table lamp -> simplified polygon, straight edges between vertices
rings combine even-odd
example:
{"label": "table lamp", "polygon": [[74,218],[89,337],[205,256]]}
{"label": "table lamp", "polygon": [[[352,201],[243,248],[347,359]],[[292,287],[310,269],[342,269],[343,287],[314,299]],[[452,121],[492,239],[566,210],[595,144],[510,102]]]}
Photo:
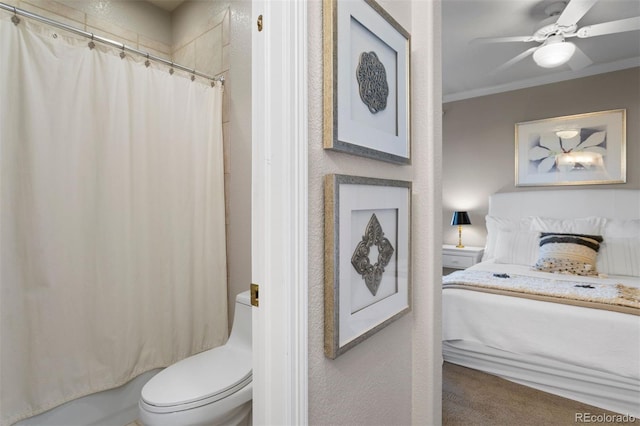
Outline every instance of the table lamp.
{"label": "table lamp", "polygon": [[462,231],[462,225],[470,225],[471,223],[467,211],[455,211],[452,216],[451,225],[457,225],[458,227],[459,240],[457,248],[464,248],[461,237]]}

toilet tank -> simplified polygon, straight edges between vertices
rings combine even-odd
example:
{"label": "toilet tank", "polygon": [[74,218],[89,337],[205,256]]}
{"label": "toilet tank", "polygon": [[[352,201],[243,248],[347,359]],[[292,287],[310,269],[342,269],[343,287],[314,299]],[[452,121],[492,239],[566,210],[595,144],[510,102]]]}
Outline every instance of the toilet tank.
{"label": "toilet tank", "polygon": [[252,345],[252,307],[250,301],[250,291],[246,291],[238,294],[236,297],[234,317],[231,333],[226,345],[243,346],[250,350]]}

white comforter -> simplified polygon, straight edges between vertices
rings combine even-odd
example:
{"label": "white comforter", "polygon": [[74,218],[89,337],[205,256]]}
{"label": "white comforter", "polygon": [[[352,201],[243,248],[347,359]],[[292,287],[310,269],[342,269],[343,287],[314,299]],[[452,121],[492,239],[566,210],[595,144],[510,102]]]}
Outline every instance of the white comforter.
{"label": "white comforter", "polygon": [[[624,377],[640,380],[640,316],[608,311],[485,293],[460,289],[444,289],[443,294],[443,340],[472,342],[515,354],[539,356],[551,360],[610,373]],[[531,270],[524,266],[483,262],[471,268],[499,273],[540,276],[575,281],[575,276],[566,277]],[[606,278],[584,277],[579,279],[586,283],[615,282],[640,288],[640,277],[617,277]]]}

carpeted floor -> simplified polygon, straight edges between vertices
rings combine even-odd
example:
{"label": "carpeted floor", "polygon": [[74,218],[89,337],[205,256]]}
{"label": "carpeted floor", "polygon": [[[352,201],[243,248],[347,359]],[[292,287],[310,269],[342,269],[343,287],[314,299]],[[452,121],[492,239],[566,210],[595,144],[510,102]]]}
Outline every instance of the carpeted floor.
{"label": "carpeted floor", "polygon": [[[587,423],[602,425],[640,425],[640,421],[622,423],[604,422],[606,415],[618,416],[615,413],[526,387],[482,372],[445,362],[443,368],[443,426],[553,426],[576,425]],[[580,421],[580,416],[585,420],[589,419],[590,421]]]}

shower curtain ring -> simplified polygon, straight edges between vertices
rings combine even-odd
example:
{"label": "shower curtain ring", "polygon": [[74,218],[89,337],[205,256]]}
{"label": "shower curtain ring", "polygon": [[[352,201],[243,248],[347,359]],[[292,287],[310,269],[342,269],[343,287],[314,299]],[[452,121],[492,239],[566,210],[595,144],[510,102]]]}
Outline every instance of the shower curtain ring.
{"label": "shower curtain ring", "polygon": [[146,56],[145,66],[148,68],[150,66],[149,53],[147,53]]}
{"label": "shower curtain ring", "polygon": [[191,81],[194,81],[195,79],[195,71],[196,73],[195,67],[192,72],[191,79]]}
{"label": "shower curtain ring", "polygon": [[125,45],[123,42],[122,46],[122,50],[120,54],[121,59],[124,59],[126,55],[125,52]]}
{"label": "shower curtain ring", "polygon": [[173,70],[174,63],[172,62],[171,62],[171,67],[169,71],[169,72],[172,76],[174,72],[174,68]]}
{"label": "shower curtain ring", "polygon": [[91,39],[89,43],[88,42],[88,46],[90,49],[94,49],[95,48],[95,44],[93,40],[94,40],[94,35],[95,34],[91,33]]}
{"label": "shower curtain ring", "polygon": [[20,23],[20,19],[17,15],[17,10],[15,6],[13,7],[14,13],[14,14],[11,19],[11,20],[16,26]]}

